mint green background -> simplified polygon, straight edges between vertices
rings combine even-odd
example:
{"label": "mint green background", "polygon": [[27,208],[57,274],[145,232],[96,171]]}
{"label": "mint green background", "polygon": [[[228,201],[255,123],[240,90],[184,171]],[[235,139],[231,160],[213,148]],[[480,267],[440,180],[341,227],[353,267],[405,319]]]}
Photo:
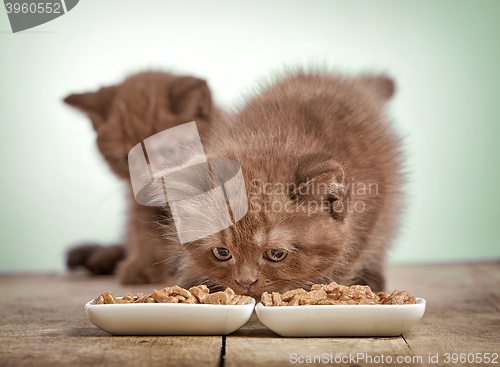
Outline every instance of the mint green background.
{"label": "mint green background", "polygon": [[51,22],[18,34],[11,34],[5,9],[0,9],[0,211],[0,270],[63,270],[63,252],[68,245],[85,240],[108,242],[119,241],[123,231],[125,209],[123,187],[108,171],[95,148],[93,131],[86,119],[59,102],[69,92],[92,90],[101,85],[117,82],[130,73],[148,68],[159,68],[197,75],[208,79],[218,103],[232,106],[251,90],[255,80],[284,65],[320,64],[347,71],[388,71],[398,82],[398,92],[390,107],[390,114],[404,138],[408,163],[407,207],[401,233],[391,253],[391,262],[437,262],[500,257],[500,143],[500,1],[240,1],[110,1],[87,0],[81,2],[69,13]]}

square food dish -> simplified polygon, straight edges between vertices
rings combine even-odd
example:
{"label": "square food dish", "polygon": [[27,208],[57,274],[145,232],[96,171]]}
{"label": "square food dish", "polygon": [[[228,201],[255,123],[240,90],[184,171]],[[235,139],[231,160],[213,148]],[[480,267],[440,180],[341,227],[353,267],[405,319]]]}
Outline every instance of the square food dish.
{"label": "square food dish", "polygon": [[94,300],[89,301],[85,306],[86,315],[92,323],[101,329],[114,335],[228,335],[247,323],[253,312],[255,303],[255,299],[250,299],[249,303],[245,305],[184,304],[180,303],[145,303],[123,304],[94,304]]}
{"label": "square food dish", "polygon": [[291,337],[362,336],[398,336],[410,329],[419,322],[425,312],[426,302],[424,298],[416,298],[416,304],[392,305],[310,305],[275,307],[264,306],[260,301],[255,308],[256,313],[261,323],[274,332],[282,336]]}

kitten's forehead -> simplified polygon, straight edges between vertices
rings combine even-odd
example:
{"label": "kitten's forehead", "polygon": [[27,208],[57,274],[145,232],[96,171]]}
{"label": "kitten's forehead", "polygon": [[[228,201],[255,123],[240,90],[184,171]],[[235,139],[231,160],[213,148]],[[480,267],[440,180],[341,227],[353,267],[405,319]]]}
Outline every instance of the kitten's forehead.
{"label": "kitten's forehead", "polygon": [[272,228],[269,232],[269,238],[268,242],[271,244],[276,244],[291,245],[291,244],[294,240],[295,236],[294,232],[289,228],[283,227],[277,227],[279,226]]}
{"label": "kitten's forehead", "polygon": [[256,246],[263,247],[275,246],[286,247],[292,246],[294,239],[294,233],[289,228],[279,227],[274,227],[268,230],[260,228],[255,231],[253,235],[253,242]]}
{"label": "kitten's forehead", "polygon": [[253,235],[253,239],[256,246],[263,246],[266,244],[267,240],[267,235],[263,229],[257,229]]}

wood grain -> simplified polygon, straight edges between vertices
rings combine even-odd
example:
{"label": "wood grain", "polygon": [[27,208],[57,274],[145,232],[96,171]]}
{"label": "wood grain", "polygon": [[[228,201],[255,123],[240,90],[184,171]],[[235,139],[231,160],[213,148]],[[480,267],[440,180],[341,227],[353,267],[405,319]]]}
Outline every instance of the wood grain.
{"label": "wood grain", "polygon": [[[405,363],[401,365],[445,366],[458,364],[444,363],[444,353],[500,353],[500,261],[492,262],[402,266],[390,266],[388,270],[388,289],[406,289],[413,294],[427,299],[427,311],[421,322],[403,336],[392,338],[282,338],[265,328],[254,315],[248,324],[226,338],[219,336],[200,337],[144,336],[115,337],[95,327],[85,316],[84,304],[101,292],[108,289],[117,294],[144,292],[167,285],[122,286],[112,277],[88,277],[83,274],[0,274],[0,366],[43,366],[84,365],[135,366],[144,364],[150,366],[272,366],[307,365],[293,362],[295,358],[311,356],[339,358],[359,353],[374,357],[379,356],[422,358],[422,363]],[[366,366],[398,365],[361,359],[354,363],[352,359],[340,364]],[[440,356],[437,364],[429,360],[429,355],[436,356]],[[481,363],[459,365],[499,365]]]}
{"label": "wood grain", "polygon": [[139,336],[130,336],[116,337],[98,329],[88,320],[84,312],[84,304],[107,288],[118,294],[125,294],[129,292],[146,291],[162,287],[160,285],[125,287],[117,283],[116,279],[108,277],[89,278],[85,276],[53,274],[0,276],[0,288],[3,295],[0,299],[0,366],[94,366],[98,365],[115,366],[145,365],[152,366],[218,366],[220,362],[221,336]]}
{"label": "wood grain", "polygon": [[[344,365],[356,364],[362,365],[366,354],[373,356],[391,355],[412,356],[411,351],[402,337],[388,338],[286,338],[280,337],[263,326],[256,318],[252,317],[249,323],[236,332],[226,338],[225,357],[225,367],[244,366],[260,366],[264,365],[285,366],[306,364],[309,357],[313,363],[315,357],[317,364],[335,364],[335,358],[343,358],[348,363],[340,363]],[[387,363],[376,363],[384,367]],[[364,355],[360,360],[356,357]],[[299,363],[302,359],[305,363]]]}
{"label": "wood grain", "polygon": [[[429,361],[429,355],[439,355],[440,366],[453,366],[458,364],[452,363],[445,363],[445,353],[466,353],[500,353],[500,315],[498,304],[500,297],[500,262],[488,262],[479,264],[431,265],[407,268],[403,267],[392,267],[390,277],[392,285],[399,282],[413,285],[416,294],[422,295],[427,301],[427,308],[425,316],[415,328],[405,333],[404,337],[414,354],[425,356],[423,365],[437,366]],[[488,365],[483,363],[465,363],[459,365]],[[411,274],[417,277],[418,281],[410,279]]]}

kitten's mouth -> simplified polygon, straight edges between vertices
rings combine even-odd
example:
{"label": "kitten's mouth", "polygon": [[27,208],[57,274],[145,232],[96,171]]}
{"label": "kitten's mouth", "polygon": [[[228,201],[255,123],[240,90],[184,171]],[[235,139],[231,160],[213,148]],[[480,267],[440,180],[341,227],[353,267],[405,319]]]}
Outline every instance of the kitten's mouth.
{"label": "kitten's mouth", "polygon": [[250,291],[248,291],[244,293],[245,295],[255,298],[260,298],[261,294],[260,292]]}
{"label": "kitten's mouth", "polygon": [[211,292],[223,291],[228,287],[232,288],[235,292],[237,294],[251,296],[249,297],[255,298],[260,300],[260,296],[265,291],[255,286],[250,286],[250,288],[242,286],[238,283],[225,285],[218,283],[216,284],[210,285],[209,288]]}
{"label": "kitten's mouth", "polygon": [[258,299],[260,299],[261,294],[263,293],[260,289],[254,288],[249,289],[244,287],[239,286],[238,288],[242,290],[237,292],[240,294],[242,294]]}
{"label": "kitten's mouth", "polygon": [[236,293],[237,294],[245,295],[253,297],[255,297],[255,290],[251,288],[251,289],[248,288],[243,286],[236,282],[236,284],[232,284],[227,287],[229,287],[233,289]]}

